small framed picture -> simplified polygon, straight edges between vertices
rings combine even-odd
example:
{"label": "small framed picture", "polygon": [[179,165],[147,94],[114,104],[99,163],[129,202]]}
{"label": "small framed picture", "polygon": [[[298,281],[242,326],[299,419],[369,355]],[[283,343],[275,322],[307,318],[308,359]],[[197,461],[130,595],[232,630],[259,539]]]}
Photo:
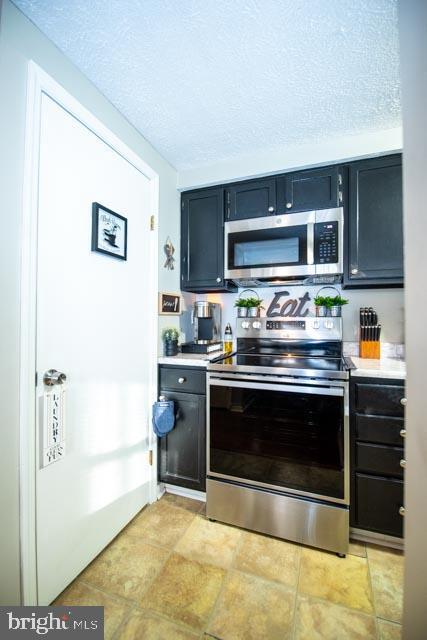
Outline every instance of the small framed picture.
{"label": "small framed picture", "polygon": [[92,251],[103,253],[123,260],[127,260],[127,219],[119,214],[96,202],[92,203]]}
{"label": "small framed picture", "polygon": [[159,315],[181,315],[181,298],[180,294],[166,293],[159,293]]}

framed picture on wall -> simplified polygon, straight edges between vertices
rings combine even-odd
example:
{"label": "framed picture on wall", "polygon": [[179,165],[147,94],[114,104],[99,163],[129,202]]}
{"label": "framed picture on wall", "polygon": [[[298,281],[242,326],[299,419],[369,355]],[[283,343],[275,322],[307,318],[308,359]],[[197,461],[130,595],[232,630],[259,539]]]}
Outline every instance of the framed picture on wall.
{"label": "framed picture on wall", "polygon": [[168,293],[159,293],[159,315],[181,315],[181,298],[180,294]]}
{"label": "framed picture on wall", "polygon": [[103,253],[122,260],[127,260],[127,219],[119,214],[96,202],[92,203],[92,251]]}

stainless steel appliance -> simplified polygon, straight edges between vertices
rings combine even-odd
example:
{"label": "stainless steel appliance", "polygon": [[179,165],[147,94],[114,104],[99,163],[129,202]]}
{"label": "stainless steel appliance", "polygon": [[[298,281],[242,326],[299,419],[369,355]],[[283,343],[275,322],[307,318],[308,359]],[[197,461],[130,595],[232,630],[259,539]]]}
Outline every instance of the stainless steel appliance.
{"label": "stainless steel appliance", "polygon": [[237,319],[237,351],[231,356],[216,360],[208,365],[208,389],[207,516],[211,518],[279,537],[345,554],[348,548],[349,526],[349,430],[348,363],[342,356],[342,318],[302,318],[277,318]]}
{"label": "stainless steel appliance", "polygon": [[339,280],[343,270],[343,208],[330,209],[225,222],[225,278],[234,281],[242,286],[261,286],[300,282],[330,282]]}
{"label": "stainless steel appliance", "polygon": [[221,349],[222,344],[221,341],[222,337],[221,328],[221,304],[206,301],[196,301],[193,306],[191,313],[191,320],[194,331],[194,341],[181,345],[182,352],[189,352],[206,353]]}

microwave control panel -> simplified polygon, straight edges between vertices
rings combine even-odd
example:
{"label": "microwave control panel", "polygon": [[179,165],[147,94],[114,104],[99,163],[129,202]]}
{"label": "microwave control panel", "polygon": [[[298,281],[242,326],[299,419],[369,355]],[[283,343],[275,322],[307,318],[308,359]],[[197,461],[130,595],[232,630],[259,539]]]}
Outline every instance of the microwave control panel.
{"label": "microwave control panel", "polygon": [[337,263],[339,261],[338,250],[338,221],[328,221],[314,224],[314,260],[315,264]]}

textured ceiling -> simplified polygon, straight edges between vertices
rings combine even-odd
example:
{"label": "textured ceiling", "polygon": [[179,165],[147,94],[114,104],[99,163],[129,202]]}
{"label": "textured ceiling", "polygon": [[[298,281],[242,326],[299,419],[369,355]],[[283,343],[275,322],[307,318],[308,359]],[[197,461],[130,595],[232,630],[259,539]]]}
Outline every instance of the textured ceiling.
{"label": "textured ceiling", "polygon": [[392,128],[400,125],[399,69],[396,0],[13,0],[18,7],[72,60],[173,166],[180,169],[210,164],[242,154],[259,152],[327,138]]}

